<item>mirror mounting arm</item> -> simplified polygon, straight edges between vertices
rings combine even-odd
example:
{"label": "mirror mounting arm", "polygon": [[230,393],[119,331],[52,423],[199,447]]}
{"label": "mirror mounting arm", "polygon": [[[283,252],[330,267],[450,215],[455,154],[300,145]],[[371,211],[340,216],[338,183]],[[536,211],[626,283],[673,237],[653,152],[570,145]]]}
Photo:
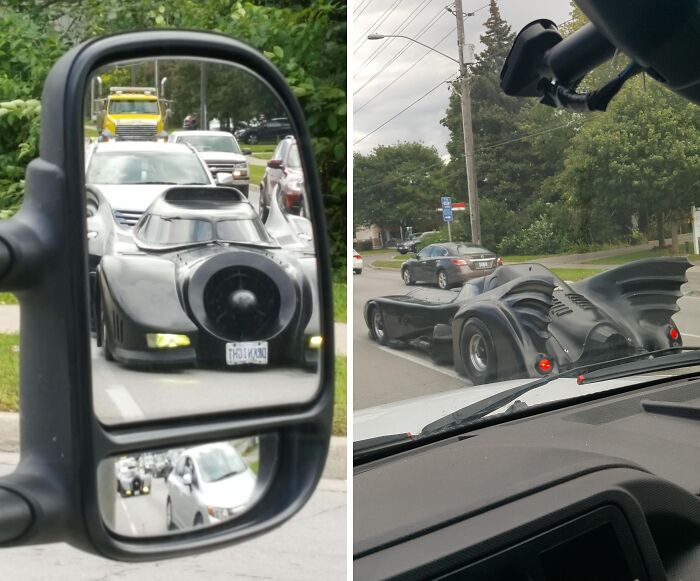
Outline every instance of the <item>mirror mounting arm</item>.
{"label": "mirror mounting arm", "polygon": [[12,543],[24,535],[31,527],[34,520],[32,510],[29,502],[22,496],[10,490],[0,488],[0,546],[7,543]]}

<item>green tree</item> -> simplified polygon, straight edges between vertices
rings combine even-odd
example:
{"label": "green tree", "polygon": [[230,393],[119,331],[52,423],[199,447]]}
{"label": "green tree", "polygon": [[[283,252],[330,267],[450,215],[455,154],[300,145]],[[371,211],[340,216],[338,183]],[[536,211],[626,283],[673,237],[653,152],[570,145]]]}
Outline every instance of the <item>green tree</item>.
{"label": "green tree", "polygon": [[353,168],[354,181],[353,194],[354,219],[356,227],[375,224],[384,229],[397,229],[401,226],[413,226],[415,230],[428,229],[434,226],[439,199],[442,194],[441,183],[443,164],[436,150],[419,143],[406,142],[390,146],[379,146],[368,155],[355,154]]}

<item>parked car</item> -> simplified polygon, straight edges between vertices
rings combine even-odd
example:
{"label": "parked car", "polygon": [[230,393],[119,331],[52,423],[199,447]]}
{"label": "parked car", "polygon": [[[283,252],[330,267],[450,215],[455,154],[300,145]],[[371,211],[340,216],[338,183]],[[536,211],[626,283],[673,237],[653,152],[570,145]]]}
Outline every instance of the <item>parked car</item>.
{"label": "parked car", "polygon": [[354,274],[361,274],[363,269],[363,260],[361,255],[353,248],[353,270]]}
{"label": "parked car", "polygon": [[220,442],[187,449],[180,456],[173,470],[167,479],[166,520],[168,529],[213,525],[229,519],[241,513],[247,508],[255,487],[257,476],[233,446],[227,443]]}
{"label": "parked car", "polygon": [[130,497],[144,494],[149,494],[151,490],[151,476],[142,469],[134,458],[129,457],[117,461],[117,483],[116,481],[117,492],[123,497]]}
{"label": "parked car", "polygon": [[396,244],[396,248],[401,254],[405,254],[409,252],[416,252],[418,246],[428,235],[437,233],[434,231],[427,231],[429,232],[416,233],[408,239],[401,241]]}
{"label": "parked car", "polygon": [[251,125],[240,132],[237,137],[244,143],[252,144],[256,144],[261,141],[277,141],[283,137],[293,132],[290,122],[287,117],[279,117],[264,121],[256,126]]}
{"label": "parked car", "polygon": [[499,266],[503,264],[502,259],[492,252],[482,247],[466,243],[456,242],[429,245],[420,251],[415,258],[408,259],[402,266],[401,275],[406,285],[412,285],[418,282],[425,282],[436,283],[440,288],[445,289],[462,284],[469,279],[484,276],[490,274]]}
{"label": "parked car", "polygon": [[252,154],[249,149],[241,149],[235,137],[230,133],[223,131],[205,131],[173,131],[168,138],[169,143],[188,143],[195,148],[208,167],[212,177],[216,179],[217,173],[231,173],[233,181],[230,185],[240,190],[248,198],[250,180],[248,163],[245,156]]}
{"label": "parked car", "polygon": [[269,211],[273,196],[279,186],[278,192],[280,205],[286,212],[293,214],[299,214],[303,206],[304,177],[296,141],[293,136],[287,136],[279,142],[272,157],[268,162],[260,184],[259,213],[265,221]]}
{"label": "parked car", "polygon": [[207,166],[194,148],[185,143],[126,142],[96,143],[90,150],[86,163],[86,185],[94,187],[104,195],[112,209],[115,221],[123,227],[132,227],[155,198],[171,186],[181,184],[224,185],[232,183],[232,178],[223,173],[217,175],[216,181],[211,175]]}

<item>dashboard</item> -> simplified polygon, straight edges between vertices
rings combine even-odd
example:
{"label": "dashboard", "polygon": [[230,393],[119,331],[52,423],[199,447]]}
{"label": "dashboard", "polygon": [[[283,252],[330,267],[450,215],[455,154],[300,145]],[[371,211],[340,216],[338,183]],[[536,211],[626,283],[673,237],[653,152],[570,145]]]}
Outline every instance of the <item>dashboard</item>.
{"label": "dashboard", "polygon": [[679,379],[542,412],[477,429],[354,467],[354,579],[435,579],[571,581],[700,580],[700,382],[696,377]]}

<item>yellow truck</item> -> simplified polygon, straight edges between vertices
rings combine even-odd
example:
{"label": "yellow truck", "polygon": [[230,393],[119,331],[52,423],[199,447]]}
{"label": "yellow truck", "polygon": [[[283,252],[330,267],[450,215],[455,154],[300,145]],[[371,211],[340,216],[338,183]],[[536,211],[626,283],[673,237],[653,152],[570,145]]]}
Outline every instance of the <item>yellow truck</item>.
{"label": "yellow truck", "polygon": [[152,141],[160,139],[167,139],[167,120],[171,113],[169,106],[169,101],[159,98],[155,87],[111,87],[109,94],[106,98],[97,99],[97,109],[96,124],[100,141]]}

